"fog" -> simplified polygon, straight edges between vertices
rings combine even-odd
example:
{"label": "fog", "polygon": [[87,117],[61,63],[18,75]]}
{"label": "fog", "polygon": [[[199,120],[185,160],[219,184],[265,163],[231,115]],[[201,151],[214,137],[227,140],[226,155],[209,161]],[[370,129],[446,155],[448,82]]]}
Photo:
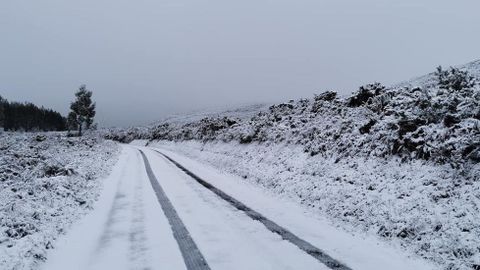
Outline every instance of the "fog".
{"label": "fog", "polygon": [[463,0],[452,1],[440,0],[330,0],[244,0],[240,1],[218,0],[86,0],[80,1],[46,0],[40,1],[4,0],[0,5],[0,94],[9,100],[29,101],[67,113],[74,91],[83,83],[93,92],[98,108],[97,121],[102,126],[123,126],[146,124],[169,114],[217,106],[233,106],[237,104],[279,101],[310,96],[325,90],[335,90],[345,95],[364,83],[378,81],[388,85],[430,72],[439,64],[446,66],[466,63],[479,58],[480,38],[480,2]]}

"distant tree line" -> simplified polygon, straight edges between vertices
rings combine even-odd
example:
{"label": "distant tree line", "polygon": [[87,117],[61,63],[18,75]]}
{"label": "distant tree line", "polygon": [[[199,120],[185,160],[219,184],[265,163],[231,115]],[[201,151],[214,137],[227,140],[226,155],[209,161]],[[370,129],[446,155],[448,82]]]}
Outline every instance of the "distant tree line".
{"label": "distant tree line", "polygon": [[96,129],[97,125],[94,121],[96,113],[96,105],[92,98],[93,92],[87,89],[85,85],[81,85],[79,89],[75,92],[75,99],[70,106],[71,110],[67,118],[63,117],[60,113],[43,107],[39,107],[31,103],[9,102],[0,95],[0,129],[2,128],[6,131],[63,131],[68,130],[70,135],[76,136],[71,131],[78,131],[77,136],[82,136],[82,130]]}
{"label": "distant tree line", "polygon": [[0,96],[0,128],[2,128],[6,131],[61,131],[66,130],[66,119],[59,113],[50,109],[47,109],[43,107],[39,107],[31,103],[10,102]]}

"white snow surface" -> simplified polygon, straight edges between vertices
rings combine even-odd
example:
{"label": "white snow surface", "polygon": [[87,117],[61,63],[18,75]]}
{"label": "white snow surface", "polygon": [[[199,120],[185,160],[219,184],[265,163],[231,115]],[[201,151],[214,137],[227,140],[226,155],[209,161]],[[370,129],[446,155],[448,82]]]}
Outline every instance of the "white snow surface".
{"label": "white snow surface", "polygon": [[[404,252],[398,248],[384,243],[377,238],[366,235],[356,235],[339,228],[317,212],[308,207],[304,207],[287,197],[283,197],[269,189],[265,189],[255,183],[250,182],[237,175],[231,174],[203,162],[197,161],[175,151],[170,151],[163,146],[158,149],[167,154],[196,174],[215,186],[284,227],[300,237],[318,247],[334,258],[346,264],[353,269],[364,270],[390,269],[394,270],[409,269],[436,269],[436,265],[430,263]],[[292,269],[307,269],[299,266]]]}
{"label": "white snow surface", "polygon": [[127,269],[153,269],[153,265],[162,266],[168,265],[168,269],[185,269],[180,252],[171,233],[169,225],[159,205],[148,180],[139,152],[130,147],[123,147],[119,160],[108,177],[103,180],[104,184],[99,200],[93,205],[93,210],[75,224],[69,232],[58,240],[55,249],[51,250],[47,257],[48,259],[41,269],[50,270],[62,270]]}
{"label": "white snow surface", "polygon": [[[76,269],[186,269],[167,221],[150,185],[138,148],[144,151],[155,175],[209,265],[211,269],[256,269],[260,270],[299,269],[312,269],[327,270],[328,268],[276,234],[269,231],[259,222],[253,220],[196,182],[167,160],[147,147],[133,146],[123,146],[122,154],[112,173],[105,181],[105,185],[99,200],[94,206],[94,210],[76,224],[73,229],[59,240],[56,249],[50,251],[44,270]],[[400,250],[384,244],[374,238],[354,236],[337,228],[311,210],[271,193],[236,176],[224,173],[213,167],[193,160],[177,153],[162,149],[166,153],[195,173],[299,236],[317,246],[354,269],[365,270],[435,269],[434,265],[409,256]],[[134,145],[144,144],[139,142]]]}
{"label": "white snow surface", "polygon": [[[426,75],[411,79],[411,80],[399,83],[393,86],[398,87],[432,87],[436,82],[435,73],[431,73]],[[480,58],[479,60],[473,61],[466,64],[456,66],[456,68],[459,68],[460,70],[467,71],[472,75],[477,78],[480,78]]]}
{"label": "white snow surface", "polygon": [[[385,87],[378,83],[363,86],[349,97],[339,97],[336,92],[328,91],[311,98],[273,105],[249,118],[239,118],[224,114],[208,115],[196,114],[205,118],[177,116],[149,127],[105,132],[105,137],[122,142],[130,142],[135,139],[149,140],[154,145],[165,147],[244,178],[246,182],[257,184],[267,191],[286,197],[313,209],[317,213],[324,216],[336,225],[355,233],[373,234],[395,245],[401,245],[403,249],[438,264],[442,269],[463,270],[480,269],[480,104],[480,60],[458,67],[461,71],[450,69],[430,74],[390,87]],[[136,144],[147,143],[138,140]]]}
{"label": "white snow surface", "polygon": [[[147,143],[151,147],[158,147],[182,154],[227,173],[238,175],[234,182],[262,187],[264,192],[303,205],[312,216],[324,216],[326,224],[332,224],[362,238],[388,240],[389,246],[398,247],[414,257],[423,257],[436,264],[439,269],[470,269],[480,263],[479,253],[480,249],[480,183],[476,181],[463,185],[456,184],[456,179],[462,179],[447,165],[433,165],[420,161],[402,162],[399,158],[383,159],[350,157],[339,160],[307,155],[300,146],[285,144],[241,144],[214,142],[202,143],[194,141],[180,142],[159,141]],[[327,241],[340,245],[330,251],[360,268],[373,269],[371,265],[362,265],[362,256],[353,256],[347,252],[360,250],[366,246],[349,242],[343,242],[335,233]],[[236,195],[237,185],[232,185],[231,181],[222,181],[220,176],[206,179],[218,179],[214,183]],[[291,217],[298,213],[298,206],[296,211],[281,211],[285,217],[282,222],[293,226],[303,226],[304,222],[294,217],[294,222],[285,223]],[[480,175],[480,164],[471,167],[472,175]],[[323,235],[323,227],[319,226],[317,230],[309,230],[314,234]],[[268,211],[263,203],[255,203],[251,206]],[[406,267],[405,269],[420,269],[415,267]],[[137,140],[138,145],[146,142]],[[385,256],[386,260],[390,260],[390,256]]]}
{"label": "white snow surface", "polygon": [[248,119],[256,114],[261,111],[267,111],[270,104],[266,104],[260,103],[258,104],[252,104],[240,105],[233,107],[222,107],[212,108],[204,110],[199,110],[188,113],[177,114],[162,118],[152,125],[161,124],[166,122],[178,124],[185,124],[193,122],[198,121],[206,117],[228,117],[242,119]]}
{"label": "white snow surface", "polygon": [[106,176],[113,165],[119,152],[116,144],[91,135],[80,138],[67,138],[65,133],[6,133],[0,133],[0,269],[10,270],[35,269],[46,259],[46,251],[56,246],[54,240],[68,229],[72,223],[90,210],[97,196],[102,185],[101,177]]}
{"label": "white snow surface", "polygon": [[[106,181],[105,188],[94,210],[85,218],[75,225],[74,229],[60,239],[57,249],[52,250],[43,269],[48,270],[79,269],[77,270],[114,269],[118,270],[127,269],[186,269],[177,244],[173,238],[172,231],[149,182],[142,159],[136,149],[125,146],[121,157],[111,176]],[[154,172],[170,200],[205,258],[211,269],[256,269],[260,270],[295,269],[312,269],[327,270],[328,268],[300,250],[264,228],[260,223],[255,222],[188,178],[184,173],[160,156],[148,149],[144,149]]]}
{"label": "white snow surface", "polygon": [[[336,92],[328,91],[309,99],[302,99],[270,106],[267,111],[261,111],[250,118],[238,118],[222,115],[193,120],[187,115],[184,121],[166,121],[154,126],[121,130],[104,130],[105,138],[127,143],[135,139],[182,141],[194,140],[203,141],[237,142],[248,144],[253,142],[302,145],[305,151],[318,156],[341,158],[350,156],[383,157],[399,156],[405,159],[421,159],[443,164],[450,163],[459,171],[480,160],[480,90],[479,79],[480,61],[467,64],[466,69],[475,79],[469,79],[470,75],[454,70],[447,70],[435,75],[425,76],[430,81],[421,88],[413,87],[399,87],[387,88],[378,83],[363,86],[349,98],[339,98]],[[457,82],[463,89],[457,89]]]}

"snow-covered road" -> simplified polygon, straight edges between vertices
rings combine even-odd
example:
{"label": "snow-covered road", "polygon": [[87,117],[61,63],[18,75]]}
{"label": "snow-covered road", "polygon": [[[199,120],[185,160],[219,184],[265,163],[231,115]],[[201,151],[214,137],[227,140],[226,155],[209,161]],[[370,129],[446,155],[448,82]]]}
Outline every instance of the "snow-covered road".
{"label": "snow-covered road", "polygon": [[[283,200],[244,182],[239,178],[221,173],[209,167],[169,151],[161,150],[170,160],[153,149],[145,147],[123,146],[122,154],[110,177],[105,180],[104,188],[94,210],[79,222],[64,236],[58,241],[48,257],[43,269],[53,270],[68,269],[364,269],[435,269],[431,265],[408,257],[397,249],[388,246],[373,239],[360,238],[341,231],[298,205]],[[207,183],[203,184],[180,169],[179,165]],[[228,196],[223,198],[217,195],[223,192]]]}

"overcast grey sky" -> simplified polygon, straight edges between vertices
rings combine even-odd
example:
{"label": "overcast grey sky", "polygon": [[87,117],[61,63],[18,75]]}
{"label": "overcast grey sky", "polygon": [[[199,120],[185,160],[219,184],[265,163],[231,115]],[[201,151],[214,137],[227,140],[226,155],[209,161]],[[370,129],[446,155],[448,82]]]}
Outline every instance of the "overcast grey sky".
{"label": "overcast grey sky", "polygon": [[348,93],[365,83],[376,81],[390,84],[433,71],[438,64],[447,65],[461,64],[480,58],[480,0],[258,0],[88,0],[76,1],[54,0],[2,0],[0,6],[0,94],[10,100],[29,101],[66,113],[75,90],[83,83],[93,91],[98,107],[98,121],[102,126],[143,124],[151,122],[167,114],[214,106],[254,102],[277,101],[309,96],[327,89]]}

